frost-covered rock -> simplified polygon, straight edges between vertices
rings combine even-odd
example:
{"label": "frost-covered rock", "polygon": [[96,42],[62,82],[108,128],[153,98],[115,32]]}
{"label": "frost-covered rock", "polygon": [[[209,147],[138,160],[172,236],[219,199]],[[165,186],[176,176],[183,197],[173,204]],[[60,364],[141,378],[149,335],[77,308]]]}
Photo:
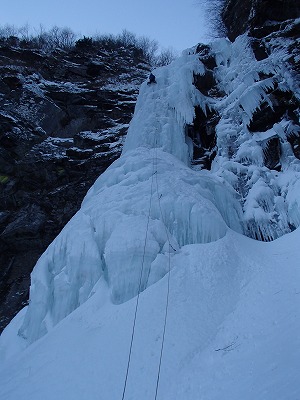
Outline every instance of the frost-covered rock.
{"label": "frost-covered rock", "polygon": [[[290,143],[290,130],[297,118],[299,110],[299,91],[295,86],[293,71],[282,58],[282,49],[275,46],[270,48],[271,53],[269,57],[261,61],[255,59],[251,46],[251,38],[245,35],[240,37],[231,45],[225,40],[217,41],[211,46],[216,55],[218,66],[216,73],[218,81],[226,95],[215,105],[221,117],[216,127],[216,142],[218,153],[213,162],[212,171],[225,178],[239,192],[244,212],[244,232],[252,237],[263,240],[271,240],[298,227],[299,216],[293,213],[293,218],[289,213],[290,206],[286,186],[282,186],[287,169],[297,178],[299,173],[299,160]],[[293,105],[290,111],[288,106],[284,106],[285,93],[294,93]],[[261,110],[266,113],[274,114],[274,117],[257,122],[257,113]],[[255,131],[254,121],[257,127],[266,131]],[[293,129],[298,132],[299,120]],[[281,110],[277,108],[281,103]]]}
{"label": "frost-covered rock", "polygon": [[298,2],[293,0],[287,0],[283,1],[279,0],[227,0],[221,2],[222,12],[222,20],[223,20],[227,30],[228,36],[233,40],[239,35],[244,34],[249,28],[266,27],[268,30],[268,26],[282,23],[284,21],[297,18],[300,14],[300,7]]}
{"label": "frost-covered rock", "polygon": [[[97,177],[120,155],[125,135],[133,113],[139,87],[147,75],[149,67],[131,48],[114,49],[110,52],[95,51],[83,53],[75,50],[46,52],[40,49],[33,50],[13,42],[0,40],[0,183],[1,197],[0,212],[7,217],[0,220],[0,305],[2,312],[0,318],[0,332],[20,308],[27,304],[30,274],[39,257],[79,208],[84,196]],[[29,210],[33,208],[40,210],[33,219]],[[21,215],[24,228],[12,229],[15,225],[19,225]],[[28,229],[38,218],[41,223],[35,225],[36,230]]]}

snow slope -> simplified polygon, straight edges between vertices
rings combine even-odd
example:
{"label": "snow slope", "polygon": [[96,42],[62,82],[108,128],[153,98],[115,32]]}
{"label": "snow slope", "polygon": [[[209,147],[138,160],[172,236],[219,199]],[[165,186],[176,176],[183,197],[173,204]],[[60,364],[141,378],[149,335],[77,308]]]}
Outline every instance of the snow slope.
{"label": "snow slope", "polygon": [[[300,396],[299,370],[300,366],[299,312],[300,304],[299,240],[300,230],[290,234],[271,243],[261,243],[229,231],[226,236],[212,243],[205,244],[185,245],[172,259],[172,266],[169,308],[158,398],[168,400],[218,399],[297,400]],[[107,297],[108,285],[99,282],[92,297],[55,327],[51,332],[3,365],[0,375],[0,397],[4,400],[22,398],[30,400],[49,399],[93,399],[114,400],[121,399],[126,369],[135,303],[134,299],[119,305],[112,304]],[[154,399],[155,388],[166,298],[167,276],[142,293],[138,312],[136,330],[127,388],[126,399]],[[11,335],[8,328],[4,335]]]}
{"label": "snow slope", "polygon": [[[185,133],[185,126],[192,123],[194,106],[213,107],[212,99],[201,94],[193,84],[193,73],[204,74],[204,68],[194,51],[188,51],[168,67],[156,70],[157,85],[143,84],[122,156],[102,174],[88,193],[80,210],[42,256],[33,271],[29,305],[9,325],[0,338],[0,356],[3,361],[0,377],[0,399],[10,400],[22,397],[26,399],[94,399],[113,400],[122,398],[131,335],[138,292],[141,291],[125,399],[154,399],[167,299],[168,282],[170,286],[168,314],[161,372],[157,398],[167,400],[194,400],[249,399],[296,400],[300,398],[298,373],[300,365],[300,351],[298,331],[300,327],[299,229],[270,243],[257,242],[242,235],[244,231],[243,211],[239,195],[228,177],[229,167],[224,154],[220,154],[212,172],[190,169],[191,144]],[[229,43],[220,41],[219,46],[220,72]],[[290,182],[297,177],[291,170]],[[296,198],[296,187],[289,192]],[[294,216],[299,212],[294,201]]]}

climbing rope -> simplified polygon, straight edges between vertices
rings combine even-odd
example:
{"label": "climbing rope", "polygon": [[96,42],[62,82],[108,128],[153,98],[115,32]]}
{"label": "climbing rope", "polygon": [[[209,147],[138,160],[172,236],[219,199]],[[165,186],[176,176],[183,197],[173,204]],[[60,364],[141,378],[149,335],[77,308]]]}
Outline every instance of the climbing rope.
{"label": "climbing rope", "polygon": [[157,146],[157,137],[155,140],[155,149],[153,153],[152,164],[152,170],[151,183],[149,207],[147,220],[146,231],[144,242],[143,251],[141,270],[139,278],[138,292],[136,302],[133,323],[133,327],[132,331],[128,358],[125,378],[122,396],[122,400],[124,400],[126,391],[133,344],[135,332],[137,315],[141,290],[144,267],[146,248],[147,241],[149,228],[152,203],[154,180],[155,176],[156,189],[158,201],[160,217],[163,224],[165,228],[167,239],[169,247],[168,256],[168,273],[167,286],[166,303],[164,319],[162,339],[160,353],[158,369],[156,381],[155,394],[155,400],[157,400],[160,378],[161,369],[164,347],[165,337],[167,322],[169,304],[170,282],[171,260],[171,248],[175,251],[174,247],[171,244],[170,237],[164,218],[162,211],[161,202],[161,196],[159,193],[158,178],[157,169],[158,165]]}
{"label": "climbing rope", "polygon": [[124,400],[125,395],[127,386],[128,376],[131,358],[132,352],[133,342],[135,331],[137,315],[141,290],[142,279],[144,268],[145,254],[149,228],[151,211],[154,181],[154,177],[155,173],[154,169],[155,165],[155,157],[153,154],[152,165],[152,173],[151,182],[150,197],[148,214],[147,221],[145,238],[144,240],[143,253],[141,269],[139,280],[138,291],[136,302],[133,322],[133,326],[129,351],[127,366],[122,396],[122,400]]}
{"label": "climbing rope", "polygon": [[159,193],[158,181],[157,166],[157,159],[158,161],[157,152],[157,137],[156,139],[156,144],[155,148],[156,158],[155,156],[156,164],[156,189],[161,219],[165,228],[167,238],[169,247],[168,256],[168,273],[167,286],[166,303],[164,319],[163,332],[161,346],[159,362],[157,377],[156,383],[155,396],[155,400],[157,400],[158,391],[160,379],[161,367],[163,355],[164,346],[166,329],[169,305],[170,282],[171,260],[171,248],[175,250],[171,244],[170,239],[169,233],[165,223],[161,205],[161,196]]}

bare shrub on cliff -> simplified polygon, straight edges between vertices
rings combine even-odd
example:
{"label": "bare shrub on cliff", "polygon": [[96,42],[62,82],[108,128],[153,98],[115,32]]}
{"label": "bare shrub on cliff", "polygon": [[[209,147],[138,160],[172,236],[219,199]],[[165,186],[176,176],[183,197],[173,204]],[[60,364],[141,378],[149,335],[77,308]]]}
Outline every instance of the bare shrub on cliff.
{"label": "bare shrub on cliff", "polygon": [[169,64],[176,58],[176,54],[174,50],[172,48],[168,48],[163,50],[162,50],[160,54],[156,57],[156,61],[155,64],[157,67],[164,66]]}
{"label": "bare shrub on cliff", "polygon": [[143,54],[147,61],[151,64],[153,64],[157,52],[159,47],[158,42],[155,40],[145,36],[141,36],[143,37],[138,38],[137,45],[138,48],[140,48]]}
{"label": "bare shrub on cliff", "polygon": [[64,49],[68,49],[74,46],[75,44],[76,36],[77,36],[70,28],[66,27],[61,28],[56,26],[53,26],[49,31],[45,33],[45,41],[48,42],[49,47],[53,49],[58,48]]}
{"label": "bare shrub on cliff", "polygon": [[75,41],[77,36],[70,28],[66,27],[61,28],[56,26],[52,27],[50,30],[46,30],[42,25],[37,29],[32,30],[28,24],[26,24],[18,29],[13,25],[7,25],[0,27],[0,38],[8,43],[6,44],[12,43],[12,38],[15,38],[15,43],[23,46],[41,49],[45,51],[52,51],[57,48],[64,49],[70,49],[75,45]]}
{"label": "bare shrub on cliff", "polygon": [[222,19],[222,14],[225,4],[227,0],[198,0],[198,4],[204,8],[204,11],[208,21],[209,26],[209,30],[210,36],[215,37],[223,37],[227,35],[227,31]]}
{"label": "bare shrub on cliff", "polygon": [[70,28],[54,26],[47,31],[41,24],[37,29],[33,29],[27,24],[18,29],[13,25],[8,25],[0,26],[0,42],[7,45],[24,47],[35,49],[39,49],[47,53],[58,49],[69,50],[74,48],[79,51],[97,51],[101,50],[110,51],[114,51],[123,48],[132,51],[133,56],[145,61],[152,67],[166,65],[170,63],[175,57],[175,52],[171,49],[165,49],[159,52],[159,45],[156,40],[143,36],[140,37],[133,33],[125,29],[119,34],[115,35],[111,34],[98,34],[88,38],[84,36],[78,37]]}
{"label": "bare shrub on cliff", "polygon": [[0,37],[3,38],[7,38],[13,36],[17,36],[18,34],[18,28],[17,28],[13,25],[9,24],[3,25],[5,26],[0,27]]}

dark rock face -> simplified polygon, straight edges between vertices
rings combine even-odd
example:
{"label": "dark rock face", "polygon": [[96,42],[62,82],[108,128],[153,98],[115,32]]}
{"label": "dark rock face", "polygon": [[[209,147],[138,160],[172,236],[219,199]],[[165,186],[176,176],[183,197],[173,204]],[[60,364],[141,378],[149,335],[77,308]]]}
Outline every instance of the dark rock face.
{"label": "dark rock face", "polygon": [[[192,140],[193,146],[193,155],[192,164],[201,168],[210,169],[212,161],[216,154],[216,133],[215,129],[219,119],[218,113],[214,110],[207,109],[205,113],[199,106],[196,106],[194,111],[195,115],[193,124],[186,126],[186,135]],[[204,67],[204,74],[194,74],[194,79],[193,83],[198,90],[206,96],[215,98],[222,97],[223,93],[221,93],[216,81],[214,71],[217,66],[214,53],[212,54],[210,47],[203,44],[199,44],[196,49],[196,53],[199,54],[199,59]]]}
{"label": "dark rock face", "polygon": [[195,117],[192,125],[187,127],[187,134],[192,140],[194,149],[193,152],[193,157],[192,164],[200,166],[200,167],[208,170],[211,168],[211,164],[213,160],[216,155],[216,133],[215,129],[217,124],[219,120],[219,116],[215,110],[208,110],[206,115],[198,105],[195,109]]}
{"label": "dark rock face", "polygon": [[38,51],[2,46],[0,52],[0,226],[0,332],[27,301],[31,270],[39,257],[68,221],[77,211],[86,192],[100,174],[120,155],[123,139],[133,112],[139,86],[149,73],[149,67],[133,50],[121,48],[117,50],[84,52],[75,50],[67,52],[59,50],[49,55]]}
{"label": "dark rock face", "polygon": [[[227,0],[225,3],[222,14],[222,18],[227,29],[229,39],[234,40],[239,35],[245,33],[248,29],[255,28],[262,26],[267,26],[272,22],[281,22],[290,19],[294,19],[300,17],[300,3],[294,0]],[[270,33],[273,32],[272,24],[269,25]]]}

